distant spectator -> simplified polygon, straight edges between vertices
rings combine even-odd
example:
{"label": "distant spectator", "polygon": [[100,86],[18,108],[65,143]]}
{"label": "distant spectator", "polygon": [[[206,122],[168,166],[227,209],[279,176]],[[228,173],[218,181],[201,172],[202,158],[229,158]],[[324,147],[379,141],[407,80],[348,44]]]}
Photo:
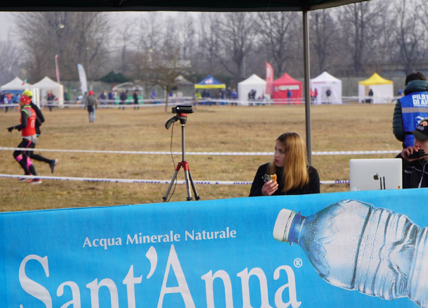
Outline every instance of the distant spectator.
{"label": "distant spectator", "polygon": [[13,97],[13,103],[18,105],[18,109],[19,107],[19,102],[21,94],[19,93],[18,93],[14,96]]}
{"label": "distant spectator", "polygon": [[95,113],[98,103],[98,102],[94,95],[94,93],[91,89],[89,92],[84,104],[84,107],[87,108],[88,112],[89,120],[90,123],[94,123],[95,121]]}
{"label": "distant spectator", "polygon": [[374,95],[373,89],[371,87],[368,93],[368,95],[370,98],[368,101],[368,103],[373,103],[373,98],[372,98]]}
{"label": "distant spectator", "polygon": [[70,103],[70,96],[68,92],[68,91],[67,87],[64,91],[63,97],[64,101],[65,108],[68,108],[68,104]]}
{"label": "distant spectator", "polygon": [[13,104],[14,100],[13,102],[13,97],[11,93],[7,92],[6,94],[9,104]]}
{"label": "distant spectator", "polygon": [[[4,96],[5,98],[4,92],[0,92],[0,104],[4,104]],[[5,107],[6,106],[2,107],[5,108]],[[6,113],[6,110],[5,111]]]}
{"label": "distant spectator", "polygon": [[49,91],[46,99],[47,100],[47,104],[50,112],[52,112],[53,107],[53,103],[55,99],[55,95],[51,92],[53,91]]}
{"label": "distant spectator", "polygon": [[313,88],[310,88],[310,92],[311,104],[314,104],[314,93],[312,89]]}
{"label": "distant spectator", "polygon": [[151,99],[156,99],[156,91],[154,90],[152,90]]}
{"label": "distant spectator", "polygon": [[226,97],[227,99],[231,99],[232,97],[232,91],[230,87],[226,90]]}
{"label": "distant spectator", "polygon": [[287,89],[287,98],[289,103],[291,98],[292,97],[292,93],[290,89]]}
{"label": "distant spectator", "polygon": [[122,90],[122,91],[120,95],[120,101],[121,99],[120,105],[122,105],[122,109],[125,110],[125,106],[127,98],[127,94],[125,90]]}
{"label": "distant spectator", "polygon": [[328,88],[326,92],[326,97],[328,105],[329,104],[331,103],[331,95],[332,93],[330,88]]}
{"label": "distant spectator", "polygon": [[134,110],[138,110],[139,109],[138,94],[138,90],[136,89],[133,94],[134,106]]}
{"label": "distant spectator", "polygon": [[14,104],[19,104],[19,102],[21,94],[19,93],[18,93],[14,96],[13,100]]}
{"label": "distant spectator", "polygon": [[[233,100],[237,100],[237,94],[236,89],[233,89],[232,94],[232,98]],[[239,104],[236,102],[234,102],[231,104],[236,106]]]}
{"label": "distant spectator", "polygon": [[106,105],[107,101],[106,103],[107,98],[106,91],[103,91],[98,98],[100,102],[102,105]]}
{"label": "distant spectator", "polygon": [[108,103],[110,103],[114,104],[115,100],[115,96],[113,91],[111,89],[108,94]]}
{"label": "distant spectator", "polygon": [[314,100],[316,104],[317,102],[318,92],[317,88],[315,88],[314,95]]}
{"label": "distant spectator", "polygon": [[3,93],[2,96],[2,101],[5,106],[5,113],[7,113],[9,108],[7,105],[9,104],[8,95],[7,97],[7,92],[5,93],[1,92]]}
{"label": "distant spectator", "polygon": [[67,104],[70,100],[70,96],[68,92],[68,91],[67,87],[64,91],[64,96],[63,94],[64,99],[64,103],[65,103]]}

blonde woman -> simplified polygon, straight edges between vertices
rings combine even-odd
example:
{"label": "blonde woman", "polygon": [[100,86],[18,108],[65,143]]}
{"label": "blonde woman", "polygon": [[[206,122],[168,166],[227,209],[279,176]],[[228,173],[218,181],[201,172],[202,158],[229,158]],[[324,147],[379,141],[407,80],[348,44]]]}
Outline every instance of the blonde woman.
{"label": "blonde woman", "polygon": [[[304,141],[300,135],[294,132],[287,132],[278,137],[275,144],[274,158],[272,162],[263,165],[259,167],[251,187],[250,196],[292,195],[320,193],[320,182],[318,173],[316,169],[308,165],[306,150]],[[276,174],[277,180],[272,180],[270,176]]]}

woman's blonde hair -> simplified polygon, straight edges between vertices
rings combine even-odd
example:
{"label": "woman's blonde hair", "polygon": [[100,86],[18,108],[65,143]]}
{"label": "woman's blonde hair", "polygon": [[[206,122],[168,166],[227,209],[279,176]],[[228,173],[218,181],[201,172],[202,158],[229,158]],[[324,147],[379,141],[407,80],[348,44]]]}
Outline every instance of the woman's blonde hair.
{"label": "woman's blonde hair", "polygon": [[[302,137],[298,134],[294,132],[288,132],[279,136],[276,141],[282,142],[285,150],[285,163],[283,169],[283,182],[285,183],[283,192],[293,189],[301,188],[309,183],[308,164],[305,142]],[[275,174],[278,167],[277,168],[273,160],[269,165],[268,170],[268,174]]]}

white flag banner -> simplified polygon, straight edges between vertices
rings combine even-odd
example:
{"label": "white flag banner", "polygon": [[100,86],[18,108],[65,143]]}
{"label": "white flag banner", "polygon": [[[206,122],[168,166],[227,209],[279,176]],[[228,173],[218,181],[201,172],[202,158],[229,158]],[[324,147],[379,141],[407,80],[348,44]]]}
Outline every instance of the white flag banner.
{"label": "white flag banner", "polygon": [[81,86],[82,95],[83,95],[88,92],[87,81],[86,74],[83,65],[79,64],[77,64],[79,77],[80,82]]}

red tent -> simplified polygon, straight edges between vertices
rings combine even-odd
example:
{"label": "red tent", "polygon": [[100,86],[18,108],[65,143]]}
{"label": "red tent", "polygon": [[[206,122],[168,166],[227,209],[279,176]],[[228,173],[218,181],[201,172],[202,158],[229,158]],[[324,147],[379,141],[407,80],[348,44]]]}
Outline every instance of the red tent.
{"label": "red tent", "polygon": [[288,90],[292,91],[291,92],[290,102],[301,103],[302,93],[302,82],[301,82],[290,77],[286,72],[283,76],[273,82],[273,89],[274,87],[273,95],[272,99],[285,99],[284,103],[288,103]]}

